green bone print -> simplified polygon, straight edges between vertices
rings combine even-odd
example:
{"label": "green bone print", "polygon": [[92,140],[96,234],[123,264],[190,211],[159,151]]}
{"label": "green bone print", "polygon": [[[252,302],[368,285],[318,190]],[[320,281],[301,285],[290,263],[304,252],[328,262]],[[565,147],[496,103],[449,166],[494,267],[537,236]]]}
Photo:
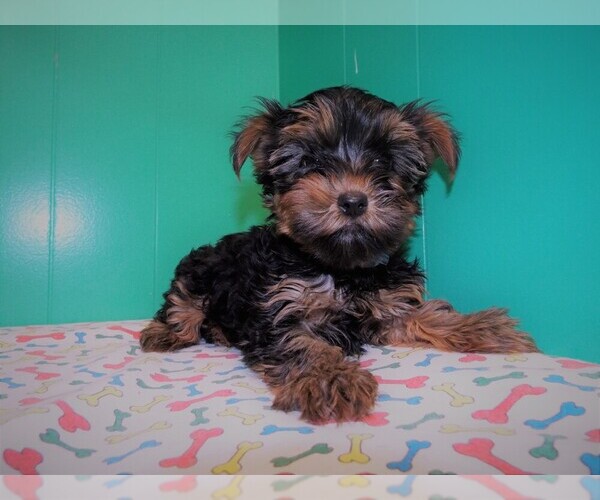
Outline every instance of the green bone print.
{"label": "green bone print", "polygon": [[515,371],[503,376],[494,377],[490,378],[484,377],[478,377],[472,380],[477,386],[486,386],[492,383],[492,382],[507,379],[518,379],[527,378],[523,371]]}
{"label": "green bone print", "polygon": [[78,449],[70,446],[63,442],[60,438],[60,434],[54,429],[48,428],[45,433],[39,435],[41,440],[46,443],[50,444],[54,444],[74,453],[77,458],[84,458],[88,457],[97,450],[89,449]]}
{"label": "green bone print", "polygon": [[271,461],[275,467],[283,467],[288,465],[307,456],[314,454],[327,454],[332,452],[333,448],[329,447],[326,443],[318,443],[313,446],[308,450],[295,456],[291,457],[278,457],[271,460]]}
{"label": "green bone print", "polygon": [[278,492],[286,490],[291,488],[297,484],[311,478],[316,476],[312,475],[304,475],[291,480],[279,480],[272,483],[271,485],[274,491]]}
{"label": "green bone print", "polygon": [[430,420],[435,420],[442,419],[446,416],[433,412],[427,414],[417,421],[410,424],[398,425],[396,428],[408,430],[412,430],[421,424]]}
{"label": "green bone print", "polygon": [[108,432],[121,432],[126,430],[122,423],[125,418],[131,417],[131,413],[121,411],[115,408],[114,413],[115,417],[115,421],[112,426],[105,427]]}
{"label": "green bone print", "polygon": [[189,425],[193,426],[208,423],[209,419],[205,417],[204,417],[203,413],[207,410],[210,408],[208,407],[202,407],[200,408],[192,409],[192,413],[195,417],[194,421]]}
{"label": "green bone print", "polygon": [[539,446],[531,449],[529,452],[530,455],[535,458],[545,458],[549,460],[555,460],[558,456],[558,451],[554,444],[557,439],[565,439],[565,436],[559,435],[553,435],[543,434],[541,435],[544,439],[544,442]]}

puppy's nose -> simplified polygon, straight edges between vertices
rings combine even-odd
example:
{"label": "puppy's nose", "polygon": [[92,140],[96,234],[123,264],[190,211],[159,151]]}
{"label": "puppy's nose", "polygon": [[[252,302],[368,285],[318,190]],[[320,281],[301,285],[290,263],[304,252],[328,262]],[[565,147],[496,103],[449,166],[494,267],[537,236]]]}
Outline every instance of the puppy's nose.
{"label": "puppy's nose", "polygon": [[368,197],[363,193],[355,191],[351,191],[341,194],[338,198],[337,203],[343,213],[348,216],[354,218],[358,217],[365,213],[368,205]]}

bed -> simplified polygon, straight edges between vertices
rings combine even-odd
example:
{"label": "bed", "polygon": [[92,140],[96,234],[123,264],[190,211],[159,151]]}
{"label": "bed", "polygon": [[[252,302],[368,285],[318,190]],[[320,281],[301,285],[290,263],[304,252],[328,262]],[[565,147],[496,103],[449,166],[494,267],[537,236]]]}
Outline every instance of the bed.
{"label": "bed", "polygon": [[7,328],[0,328],[0,425],[3,474],[358,474],[599,474],[600,410],[598,405],[600,365],[573,359],[536,354],[518,355],[491,355],[446,353],[425,349],[397,348],[369,348],[361,358],[362,365],[377,377],[381,390],[373,413],[361,422],[312,426],[298,419],[298,414],[270,410],[271,395],[260,379],[243,365],[238,350],[203,344],[170,354],[142,353],[138,345],[139,333],[147,321],[117,322]]}

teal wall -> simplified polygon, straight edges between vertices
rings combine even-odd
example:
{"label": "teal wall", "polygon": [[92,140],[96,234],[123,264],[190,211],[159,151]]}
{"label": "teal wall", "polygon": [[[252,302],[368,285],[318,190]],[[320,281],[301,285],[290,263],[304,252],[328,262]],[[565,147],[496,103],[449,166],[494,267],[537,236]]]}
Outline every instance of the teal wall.
{"label": "teal wall", "polygon": [[597,260],[600,247],[598,147],[600,143],[600,27],[427,27],[419,29],[420,93],[425,99],[435,98],[450,112],[463,136],[463,161],[452,191],[448,194],[439,176],[433,178],[425,203],[425,243],[431,295],[448,297],[461,310],[473,310],[496,304],[509,307],[524,329],[532,333],[544,352],[600,360],[598,300],[600,296],[600,267]]}
{"label": "teal wall", "polygon": [[179,258],[190,248],[261,221],[264,216],[248,167],[240,185],[228,167],[229,129],[257,94],[280,99],[286,103],[319,87],[346,83],[360,86],[395,102],[435,98],[462,134],[463,158],[455,184],[448,190],[437,172],[432,178],[412,250],[428,270],[430,296],[447,299],[464,312],[494,305],[507,306],[548,353],[600,360],[596,299],[600,294],[600,270],[595,257],[600,241],[597,215],[599,183],[595,150],[600,141],[600,97],[595,84],[600,78],[600,27],[255,26],[205,27],[0,27],[0,287],[0,325],[148,317],[152,314]]}
{"label": "teal wall", "polygon": [[0,27],[0,304],[0,325],[11,325],[151,317],[179,259],[193,247],[262,221],[264,216],[250,172],[246,172],[240,185],[228,161],[229,131],[258,95],[278,97],[278,26],[178,27]]}
{"label": "teal wall", "polygon": [[[345,83],[360,86],[394,102],[405,102],[419,97],[426,101],[437,100],[436,107],[450,114],[453,122],[462,135],[463,158],[454,185],[448,190],[437,167],[424,200],[424,213],[412,242],[412,252],[427,270],[429,296],[448,299],[461,311],[468,312],[496,305],[508,307],[513,316],[520,319],[522,328],[532,333],[544,352],[600,360],[600,323],[597,300],[600,295],[600,270],[596,255],[600,246],[600,225],[596,220],[599,209],[600,177],[596,151],[600,142],[600,27],[456,26],[338,26],[334,27],[281,27],[281,62],[291,54],[295,62],[282,63],[280,81],[289,83],[280,95],[302,95],[318,84]],[[329,52],[342,53],[344,66],[327,65],[329,72],[323,71],[323,64],[334,56]],[[320,42],[334,35],[336,41],[324,49]]]}

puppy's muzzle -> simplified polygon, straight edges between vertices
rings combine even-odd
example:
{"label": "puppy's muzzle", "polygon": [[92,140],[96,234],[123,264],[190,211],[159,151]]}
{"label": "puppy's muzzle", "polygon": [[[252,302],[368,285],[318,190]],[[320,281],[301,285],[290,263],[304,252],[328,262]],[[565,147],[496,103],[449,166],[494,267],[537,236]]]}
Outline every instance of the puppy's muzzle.
{"label": "puppy's muzzle", "polygon": [[366,212],[368,205],[368,199],[366,194],[356,191],[350,191],[340,195],[338,198],[337,203],[342,213],[352,218],[356,218],[362,215]]}

